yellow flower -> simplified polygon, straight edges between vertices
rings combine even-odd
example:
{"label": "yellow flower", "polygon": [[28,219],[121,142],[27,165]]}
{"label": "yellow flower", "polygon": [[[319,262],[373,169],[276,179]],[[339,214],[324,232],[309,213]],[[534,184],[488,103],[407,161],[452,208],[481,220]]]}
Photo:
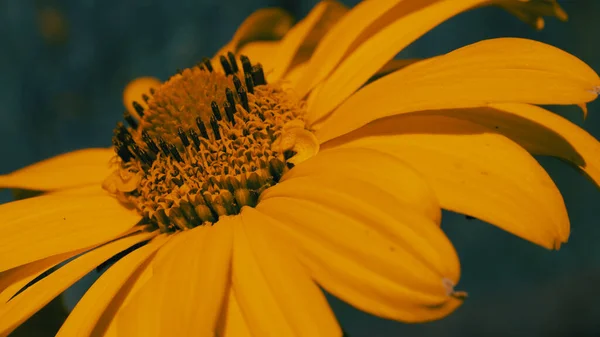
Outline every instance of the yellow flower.
{"label": "yellow flower", "polygon": [[[275,9],[258,11],[245,21],[231,41],[213,58],[175,75],[163,84],[152,78],[136,79],[124,92],[127,126],[119,123],[113,136],[114,148],[74,151],[0,177],[1,187],[45,191],[44,195],[0,205],[0,336],[4,336],[80,278],[117,254],[121,258],[90,287],[60,330],[58,336],[342,336],[341,330],[319,287],[372,315],[407,322],[419,322],[443,318],[461,304],[465,294],[453,290],[461,274],[457,254],[440,228],[441,207],[481,219],[547,248],[557,248],[569,236],[569,221],[560,192],[531,154],[559,156],[584,171],[598,185],[600,181],[599,143],[582,129],[537,105],[584,105],[598,96],[600,77],[580,60],[556,48],[530,40],[507,38],[484,41],[420,62],[389,62],[401,49],[443,21],[463,11],[484,5],[499,5],[538,26],[542,15],[565,16],[553,0],[383,0],[363,2],[350,10],[332,0],[320,3],[294,27],[288,15]],[[62,261],[69,262],[42,278],[37,277]]]}

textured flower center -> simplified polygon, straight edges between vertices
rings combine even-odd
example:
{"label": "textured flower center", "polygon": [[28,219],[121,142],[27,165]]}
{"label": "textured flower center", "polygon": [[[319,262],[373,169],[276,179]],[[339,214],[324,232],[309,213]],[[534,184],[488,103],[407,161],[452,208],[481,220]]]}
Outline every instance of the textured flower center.
{"label": "textured flower center", "polygon": [[210,61],[206,60],[195,67],[181,71],[143,97],[147,108],[136,102],[132,103],[138,115],[125,114],[128,127],[119,122],[114,132],[113,143],[118,156],[118,168],[104,183],[104,187],[122,201],[133,205],[150,223],[164,232],[187,229],[216,222],[220,216],[238,214],[243,206],[255,206],[261,192],[278,182],[281,177],[292,165],[289,159],[296,155],[293,144],[285,144],[290,134],[307,133],[303,121],[304,109],[302,103],[278,86],[266,83],[261,64],[252,66],[247,57],[240,57],[241,68],[231,53],[226,57],[220,57],[225,74],[214,72]]}

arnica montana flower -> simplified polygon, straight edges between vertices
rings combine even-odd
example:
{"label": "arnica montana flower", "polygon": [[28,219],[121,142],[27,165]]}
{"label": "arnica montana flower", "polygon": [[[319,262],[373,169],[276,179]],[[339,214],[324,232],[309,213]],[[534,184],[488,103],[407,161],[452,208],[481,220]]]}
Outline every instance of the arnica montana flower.
{"label": "arnica montana flower", "polygon": [[[499,5],[541,29],[544,15],[566,16],[553,0],[383,0],[362,2],[350,10],[331,0],[317,5],[304,20],[292,26],[289,15],[274,9],[258,11],[244,22],[232,40],[213,58],[181,71],[163,83],[149,77],[136,80],[125,89],[125,123],[116,125],[111,149],[88,149],[65,154],[0,177],[1,187],[42,191],[43,195],[0,205],[0,333],[3,337],[88,272],[109,260],[115,261],[89,289],[63,324],[58,336],[342,336],[342,332],[321,289],[372,315],[405,322],[421,322],[445,317],[461,304],[465,294],[454,290],[460,275],[458,256],[440,228],[442,208],[475,217],[549,249],[557,249],[569,236],[569,219],[559,190],[531,154],[554,156],[566,160],[600,184],[599,143],[573,123],[537,105],[578,105],[583,108],[598,95],[600,77],[583,62],[563,51],[535,41],[513,38],[486,40],[419,62],[391,61],[400,50],[443,21],[463,11],[485,5]],[[67,261],[51,273],[45,271]]]}

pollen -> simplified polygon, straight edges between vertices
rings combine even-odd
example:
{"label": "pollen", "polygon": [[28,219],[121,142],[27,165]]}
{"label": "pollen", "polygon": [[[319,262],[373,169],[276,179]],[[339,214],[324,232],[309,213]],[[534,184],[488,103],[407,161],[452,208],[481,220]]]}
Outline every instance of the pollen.
{"label": "pollen", "polygon": [[261,193],[279,182],[283,174],[300,161],[313,155],[319,149],[312,133],[304,128],[304,103],[278,85],[266,83],[265,76],[260,64],[253,65],[247,57],[241,56],[238,61],[232,53],[220,57],[220,65],[224,72],[217,72],[208,58],[191,68],[180,71],[163,84],[143,95],[144,106],[138,102],[132,102],[136,115],[125,113],[126,124],[118,123],[113,136],[117,169],[103,184],[104,188],[117,196],[119,200],[136,208],[148,224],[164,232],[183,230],[202,225],[212,225],[222,216],[238,214],[243,206],[255,206]]}

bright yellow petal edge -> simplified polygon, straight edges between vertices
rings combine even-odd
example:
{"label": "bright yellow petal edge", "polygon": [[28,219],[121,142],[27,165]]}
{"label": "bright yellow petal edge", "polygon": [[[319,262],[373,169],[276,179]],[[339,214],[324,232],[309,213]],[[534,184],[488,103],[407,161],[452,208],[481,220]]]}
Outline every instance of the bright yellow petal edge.
{"label": "bright yellow petal edge", "polygon": [[[294,27],[288,14],[278,9],[259,10],[246,20],[230,42],[212,59],[216,74],[228,71],[217,66],[224,55],[234,60],[244,55],[262,65],[268,82],[277,80],[290,99],[305,99],[306,115],[288,125],[286,141],[273,142],[273,148],[298,151],[277,165],[277,182],[259,194],[257,205],[240,207],[238,213],[219,215],[214,222],[190,227],[195,213],[209,208],[181,208],[166,218],[179,221],[176,230],[153,228],[123,196],[139,187],[140,180],[122,181],[114,170],[128,154],[114,155],[115,148],[76,151],[0,176],[0,187],[44,191],[41,196],[2,205],[4,235],[0,242],[0,336],[5,336],[82,276],[117,253],[128,251],[89,289],[60,330],[58,336],[165,336],[198,333],[208,336],[342,336],[341,329],[320,288],[375,316],[406,322],[422,322],[443,318],[462,304],[465,294],[455,289],[460,277],[460,265],[454,248],[440,228],[442,208],[474,216],[547,248],[556,249],[568,239],[570,226],[564,202],[554,182],[530,154],[551,155],[569,161],[600,185],[599,142],[574,124],[534,104],[575,104],[583,107],[599,94],[599,75],[575,57],[550,46],[524,39],[500,39],[484,41],[435,58],[416,61],[391,61],[393,55],[439,23],[463,11],[486,5],[498,5],[540,30],[547,15],[566,20],[566,15],[554,0],[385,0],[362,3],[350,10],[335,1],[324,1]],[[133,81],[124,91],[124,105],[134,124],[147,122],[145,115],[153,109],[151,97],[164,84],[150,76]],[[220,200],[252,203],[242,188],[263,180],[254,176],[249,181],[229,181],[231,192],[222,192]],[[67,259],[66,264],[21,292],[24,285]],[[231,212],[231,205],[215,203],[219,212]],[[140,162],[154,160],[130,148]],[[241,101],[235,101],[237,109],[251,109]],[[195,143],[179,155],[188,156]],[[220,127],[208,124],[214,133]],[[112,184],[102,183],[110,175]]]}

